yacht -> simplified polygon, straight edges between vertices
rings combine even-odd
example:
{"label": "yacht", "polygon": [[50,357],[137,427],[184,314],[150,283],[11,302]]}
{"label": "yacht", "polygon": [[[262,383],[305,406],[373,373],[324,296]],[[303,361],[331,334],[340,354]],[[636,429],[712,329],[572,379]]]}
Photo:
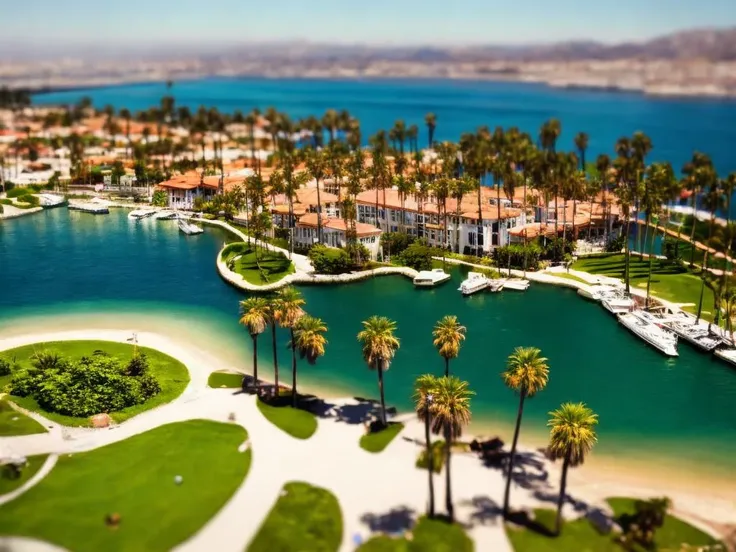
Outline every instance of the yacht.
{"label": "yacht", "polygon": [[614,298],[621,294],[621,288],[616,286],[600,284],[596,284],[585,287],[578,288],[577,294],[585,298],[596,301],[602,301],[608,299]]}
{"label": "yacht", "polygon": [[180,231],[187,235],[192,235],[199,234],[203,233],[203,229],[183,219],[179,219],[178,226]]}
{"label": "yacht", "polygon": [[507,279],[488,279],[488,287],[487,289],[493,293],[499,292],[503,290]]}
{"label": "yacht", "polygon": [[84,203],[71,203],[71,201],[68,205],[68,210],[77,210],[83,212],[97,215],[100,214],[109,214],[109,209],[106,205],[91,203],[92,202]]}
{"label": "yacht", "polygon": [[675,357],[678,356],[677,347],[677,336],[672,332],[663,328],[652,322],[648,317],[640,315],[642,311],[632,312],[618,315],[618,321],[630,331],[666,355]]}
{"label": "yacht", "polygon": [[631,312],[636,306],[636,304],[633,298],[623,295],[619,295],[603,299],[601,302],[604,308],[610,312],[617,315]]}
{"label": "yacht", "polygon": [[445,272],[440,268],[436,268],[431,270],[420,271],[413,279],[413,284],[417,287],[432,287],[440,284],[450,279],[451,275]]}
{"label": "yacht", "polygon": [[719,358],[727,362],[736,367],[736,349],[732,348],[726,348],[724,349],[720,349],[716,350],[714,354]]}
{"label": "yacht", "polygon": [[129,219],[139,220],[150,217],[156,214],[156,211],[152,209],[141,209],[137,210],[134,210],[129,213],[128,216]]}
{"label": "yacht", "polygon": [[40,205],[44,208],[51,208],[63,205],[66,203],[66,198],[63,196],[52,194],[44,193],[39,194],[39,201]]}
{"label": "yacht", "polygon": [[503,289],[507,289],[521,291],[525,291],[529,288],[530,284],[529,280],[516,278],[512,278],[506,280],[503,284]]}
{"label": "yacht", "polygon": [[719,336],[713,333],[709,332],[707,326],[702,326],[698,324],[690,324],[679,321],[668,320],[664,323],[666,327],[693,345],[707,352],[712,352],[720,345],[724,344],[724,340]]}
{"label": "yacht", "polygon": [[152,218],[158,220],[168,220],[177,218],[177,213],[173,211],[167,210],[160,210],[155,213]]}
{"label": "yacht", "polygon": [[484,274],[477,272],[468,272],[468,278],[462,282],[460,288],[457,289],[465,296],[470,295],[487,288],[491,282]]}

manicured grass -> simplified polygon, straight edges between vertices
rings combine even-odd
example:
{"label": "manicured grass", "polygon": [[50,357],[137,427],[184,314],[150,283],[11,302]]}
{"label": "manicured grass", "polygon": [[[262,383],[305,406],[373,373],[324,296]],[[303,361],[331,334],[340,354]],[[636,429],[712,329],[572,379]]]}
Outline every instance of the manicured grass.
{"label": "manicured grass", "polygon": [[379,431],[366,433],[360,438],[360,447],[369,452],[376,453],[383,451],[394,438],[404,429],[404,423],[389,423],[388,427]]}
{"label": "manicured grass", "polygon": [[461,526],[457,524],[451,524],[441,520],[433,520],[422,516],[411,532],[412,536],[411,540],[404,538],[394,538],[383,535],[375,537],[358,547],[357,552],[473,552],[475,548],[473,542],[467,535]]}
{"label": "manicured grass", "polygon": [[[659,550],[680,550],[683,544],[688,544],[692,546],[699,546],[712,545],[718,542],[709,535],[703,532],[682,520],[672,515],[667,515],[663,526],[656,531],[655,536],[655,541]],[[607,499],[607,500],[617,518],[626,513],[633,514],[635,500],[630,498],[616,497]]]}
{"label": "manicured grass", "polygon": [[283,431],[292,436],[299,439],[308,439],[316,432],[318,425],[317,419],[312,413],[286,405],[280,406],[273,406],[266,403],[262,399],[257,399],[257,406],[266,419]]}
{"label": "manicured grass", "polygon": [[281,495],[247,548],[248,552],[336,552],[341,544],[343,529],[342,515],[338,499],[328,490],[300,482],[290,482],[285,485]]}
{"label": "manicured grass", "polygon": [[47,455],[39,455],[35,456],[31,456],[27,458],[28,464],[22,469],[19,479],[14,479],[8,478],[2,468],[0,468],[0,495],[2,495],[13,491],[21,486],[33,476],[43,465],[47,458]]}
{"label": "manicured grass", "polygon": [[242,388],[243,374],[228,372],[212,372],[208,379],[208,386],[215,388]]}
{"label": "manicured grass", "polygon": [[[624,550],[615,540],[616,533],[601,534],[591,522],[584,518],[565,522],[560,536],[556,537],[551,536],[555,523],[556,511],[549,509],[538,509],[533,512],[535,517],[528,528],[506,524],[506,531],[513,548],[517,552],[620,552]],[[680,550],[684,543],[697,546],[716,544],[718,541],[676,517],[668,515],[663,526],[656,531],[655,538],[658,550]],[[626,498],[611,498],[607,500],[614,512],[614,518],[619,518],[623,513],[634,513],[634,499]]]}
{"label": "manicured grass", "polygon": [[591,283],[575,275],[564,272],[548,272],[549,275],[560,278],[574,281],[582,283],[588,285]]}
{"label": "manicured grass", "polygon": [[[654,297],[677,303],[691,303],[696,306],[682,307],[689,312],[696,312],[701,290],[701,277],[684,267],[664,261],[654,259],[652,263],[652,271],[651,292]],[[624,254],[618,254],[604,257],[589,257],[581,258],[572,265],[572,269],[623,279],[624,275]],[[632,288],[646,289],[649,261],[636,256],[630,256],[630,283]],[[713,305],[714,299],[713,290],[706,285],[704,293],[703,306],[703,317],[709,320],[713,318]]]}
{"label": "manicured grass", "polygon": [[230,244],[223,252],[223,259],[229,268],[244,278],[247,282],[257,285],[267,284],[276,282],[295,271],[294,264],[282,253],[261,249],[257,252],[246,245],[245,243]]}
{"label": "manicured grass", "polygon": [[[38,484],[18,498],[0,508],[0,534],[33,537],[79,552],[159,550],[169,550],[194,534],[221,509],[247,475],[251,460],[251,451],[239,452],[238,448],[248,436],[241,426],[202,420],[193,420],[163,426],[120,442],[87,452],[61,457],[52,472]],[[119,527],[110,529],[105,522],[106,515],[120,515]],[[179,474],[183,482],[178,486],[173,479]]]}
{"label": "manicured grass", "polygon": [[4,398],[0,400],[0,437],[35,434],[47,432],[45,428],[35,420],[20,412],[11,407]]}
{"label": "manicured grass", "polygon": [[[154,349],[138,347],[148,358],[150,373],[160,382],[161,392],[143,404],[131,406],[120,411],[109,413],[113,420],[119,423],[145,411],[169,402],[176,398],[183,392],[190,380],[187,368],[179,361]],[[9,359],[15,357],[20,367],[32,367],[31,358],[35,351],[47,350],[56,352],[66,358],[77,360],[84,356],[91,356],[95,350],[102,350],[126,363],[133,356],[133,346],[129,344],[104,341],[93,341],[65,341],[35,344],[0,352],[0,356]],[[89,426],[89,418],[72,417],[44,411],[32,397],[23,397],[9,396],[10,400],[31,411],[37,412],[51,420],[64,425],[75,426]]]}

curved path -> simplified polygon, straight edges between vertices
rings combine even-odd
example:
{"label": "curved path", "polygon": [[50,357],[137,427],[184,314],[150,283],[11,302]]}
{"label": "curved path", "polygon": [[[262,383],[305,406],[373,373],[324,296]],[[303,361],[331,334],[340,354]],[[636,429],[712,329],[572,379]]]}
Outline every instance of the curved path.
{"label": "curved path", "polygon": [[[191,381],[181,396],[168,404],[141,414],[117,426],[107,429],[63,428],[44,420],[44,424],[53,428],[49,433],[5,438],[0,440],[0,454],[66,454],[94,449],[172,422],[205,418],[226,423],[231,416],[248,430],[253,457],[248,477],[223,508],[196,534],[175,549],[182,551],[216,550],[223,552],[241,552],[253,537],[275,502],[283,485],[290,481],[303,481],[327,488],[336,495],[342,508],[344,528],[341,550],[353,550],[355,535],[367,540],[375,531],[388,526],[400,527],[423,513],[426,507],[426,471],[415,468],[414,464],[423,439],[423,427],[411,415],[401,416],[407,427],[381,454],[371,454],[361,449],[358,443],[363,431],[363,424],[350,424],[333,417],[320,418],[317,432],[308,440],[294,439],[271,424],[258,411],[254,397],[225,389],[211,389],[206,386],[207,377],[218,365],[217,360],[206,352],[152,333],[138,333],[139,345],[157,349],[182,361],[190,369]],[[504,486],[503,474],[499,470],[486,468],[474,455],[458,454],[453,457],[453,492],[458,520],[466,525],[479,550],[511,552],[498,512]],[[545,462],[537,452],[525,451],[537,461],[525,467],[525,484],[513,488],[512,501],[516,508],[552,507],[559,475],[557,468]],[[125,342],[131,332],[111,331],[64,332],[0,340],[0,350],[42,341],[93,339]],[[0,538],[14,549],[41,552],[52,548],[31,539]],[[589,508],[602,507],[604,498],[616,492],[590,485],[585,501]],[[444,478],[438,475],[435,480],[437,510],[442,513],[444,501]],[[572,516],[581,515],[569,506],[565,514]],[[349,400],[331,401],[337,405],[353,402]]]}

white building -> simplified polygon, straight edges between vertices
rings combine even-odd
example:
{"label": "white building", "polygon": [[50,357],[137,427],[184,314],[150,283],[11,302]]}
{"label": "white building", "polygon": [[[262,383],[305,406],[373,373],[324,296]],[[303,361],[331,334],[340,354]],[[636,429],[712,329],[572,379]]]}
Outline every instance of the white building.
{"label": "white building", "polygon": [[[344,248],[348,242],[346,232],[346,222],[340,218],[332,218],[322,215],[322,243],[327,246]],[[300,217],[294,230],[294,244],[303,247],[310,247],[318,242],[317,213],[308,213]],[[356,221],[357,242],[366,247],[370,253],[371,258],[375,260],[378,256],[382,231],[374,226]]]}

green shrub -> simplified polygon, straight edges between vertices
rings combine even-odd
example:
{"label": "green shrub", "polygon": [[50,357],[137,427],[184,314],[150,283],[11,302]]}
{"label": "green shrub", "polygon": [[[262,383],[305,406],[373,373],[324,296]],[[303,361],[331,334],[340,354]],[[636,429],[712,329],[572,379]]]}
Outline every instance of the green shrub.
{"label": "green shrub", "polygon": [[52,352],[42,351],[33,356],[33,368],[15,372],[10,385],[10,394],[22,397],[31,396],[45,411],[76,417],[85,417],[104,412],[115,412],[134,405],[143,403],[161,391],[160,383],[147,372],[148,363],[144,355],[137,355],[126,365],[101,351],[97,351],[90,357],[84,357],[77,362],[71,362]]}
{"label": "green shrub", "polygon": [[418,271],[425,270],[430,270],[432,267],[432,260],[433,250],[429,247],[420,241],[416,241],[406,248],[399,257],[402,264]]}
{"label": "green shrub", "polygon": [[165,207],[168,203],[168,197],[166,191],[162,190],[157,190],[153,193],[152,200],[152,205],[160,207]]}
{"label": "green shrub", "polygon": [[6,376],[11,374],[11,363],[7,359],[1,358],[0,359],[0,376]]}
{"label": "green shrub", "polygon": [[24,195],[28,194],[29,190],[25,187],[12,187],[7,189],[7,194],[6,194],[8,198],[17,198]]}
{"label": "green shrub", "polygon": [[341,249],[327,247],[326,245],[316,244],[310,250],[308,256],[317,272],[323,274],[337,274],[345,272],[349,269],[350,263],[350,259],[347,252]]}
{"label": "green shrub", "polygon": [[417,239],[409,234],[398,232],[389,232],[381,235],[380,242],[384,257],[389,255],[393,256],[398,255],[408,248]]}
{"label": "green shrub", "polygon": [[569,238],[565,240],[561,238],[552,238],[547,240],[542,250],[541,259],[548,260],[554,260],[558,261],[563,259],[566,254],[573,254],[575,250],[575,245]]}
{"label": "green shrub", "polygon": [[514,269],[523,269],[525,266],[527,270],[537,270],[539,266],[540,258],[542,251],[541,247],[535,243],[530,243],[526,245],[520,244],[512,244],[494,249],[493,254],[493,258],[496,264],[500,268],[505,268],[510,267]]}
{"label": "green shrub", "polygon": [[625,235],[619,235],[619,236],[608,241],[606,245],[606,252],[615,253],[619,253],[623,250],[625,246],[625,242],[626,238]]}

